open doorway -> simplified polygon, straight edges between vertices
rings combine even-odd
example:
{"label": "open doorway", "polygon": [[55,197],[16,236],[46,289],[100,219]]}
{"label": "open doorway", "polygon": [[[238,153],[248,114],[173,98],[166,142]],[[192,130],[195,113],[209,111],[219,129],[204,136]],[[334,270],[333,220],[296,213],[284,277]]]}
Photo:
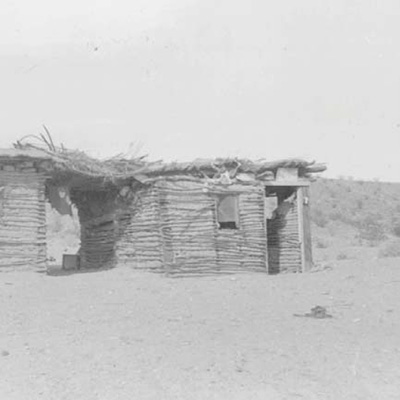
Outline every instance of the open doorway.
{"label": "open doorway", "polygon": [[48,184],[46,188],[46,195],[47,199],[46,206],[46,221],[47,243],[47,261],[48,269],[52,271],[58,270],[62,268],[63,260],[63,255],[77,255],[80,248],[80,225],[77,208],[72,203],[69,196],[69,190],[63,187],[55,186]]}
{"label": "open doorway", "polygon": [[300,272],[302,260],[301,257],[301,243],[300,236],[297,197],[297,187],[267,187],[265,193],[265,209],[267,232],[268,258],[268,269],[270,274],[275,274],[283,272]]}

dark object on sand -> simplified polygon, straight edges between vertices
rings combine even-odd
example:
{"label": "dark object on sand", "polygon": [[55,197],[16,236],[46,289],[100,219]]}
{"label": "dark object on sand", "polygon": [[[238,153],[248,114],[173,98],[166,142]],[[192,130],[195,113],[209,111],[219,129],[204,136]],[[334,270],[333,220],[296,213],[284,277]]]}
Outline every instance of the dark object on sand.
{"label": "dark object on sand", "polygon": [[63,270],[79,270],[80,268],[80,258],[79,254],[63,254],[62,267]]}
{"label": "dark object on sand", "polygon": [[332,315],[328,314],[326,308],[321,306],[316,306],[312,308],[310,313],[302,314],[294,314],[294,316],[299,317],[307,317],[319,319],[332,318]]}

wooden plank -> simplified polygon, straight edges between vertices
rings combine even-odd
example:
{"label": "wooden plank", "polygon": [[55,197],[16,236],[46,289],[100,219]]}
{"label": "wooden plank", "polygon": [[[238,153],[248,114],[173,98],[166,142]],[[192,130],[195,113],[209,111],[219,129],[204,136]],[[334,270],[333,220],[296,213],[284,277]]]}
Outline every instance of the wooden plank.
{"label": "wooden plank", "polygon": [[312,242],[310,213],[309,196],[309,188],[301,188],[303,200],[303,205],[302,209],[303,213],[303,231],[304,253],[304,263],[305,261],[304,270],[309,271],[312,267],[313,263],[312,250]]}
{"label": "wooden plank", "polygon": [[268,237],[267,224],[267,219],[269,214],[273,214],[268,212],[271,211],[267,209],[266,204],[268,197],[265,196],[265,193],[263,193],[264,204],[263,207],[263,221],[264,225],[263,226],[264,230],[265,242],[264,249],[265,247],[264,253],[265,251],[265,259],[264,261],[267,274],[270,274],[269,261]]}
{"label": "wooden plank", "polygon": [[310,186],[310,182],[305,180],[299,179],[298,180],[290,181],[284,180],[286,181],[265,181],[264,180],[263,185],[267,187],[278,187],[282,186],[289,187],[306,187]]}
{"label": "wooden plank", "polygon": [[299,240],[301,252],[301,272],[304,272],[306,267],[305,262],[305,250],[304,235],[303,214],[303,193],[301,188],[297,188],[297,204],[298,210],[297,214],[298,218],[298,222]]}

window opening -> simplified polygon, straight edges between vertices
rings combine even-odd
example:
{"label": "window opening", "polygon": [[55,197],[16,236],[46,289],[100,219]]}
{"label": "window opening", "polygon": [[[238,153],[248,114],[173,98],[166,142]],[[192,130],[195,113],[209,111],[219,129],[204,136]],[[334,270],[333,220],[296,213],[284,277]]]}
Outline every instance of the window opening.
{"label": "window opening", "polygon": [[239,217],[238,200],[238,196],[230,195],[226,195],[224,196],[219,196],[217,202],[217,221],[220,229],[238,229],[239,225]]}

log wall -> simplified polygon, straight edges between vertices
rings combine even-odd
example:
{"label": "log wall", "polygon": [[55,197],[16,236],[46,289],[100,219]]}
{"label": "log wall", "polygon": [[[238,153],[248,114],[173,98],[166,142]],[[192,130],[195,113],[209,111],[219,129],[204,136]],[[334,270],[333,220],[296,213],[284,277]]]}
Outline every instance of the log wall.
{"label": "log wall", "polygon": [[116,235],[116,254],[119,264],[125,264],[140,269],[148,269],[158,271],[162,270],[163,266],[163,253],[161,235],[161,224],[160,213],[159,194],[156,188],[146,188],[136,192],[135,199],[125,208],[119,211],[118,222],[118,231]]}
{"label": "log wall", "polygon": [[117,265],[128,265],[136,268],[158,270],[163,269],[163,256],[161,236],[161,226],[159,196],[157,189],[149,187],[132,192],[135,196],[129,201],[122,201],[116,188],[102,191],[89,191],[81,190],[72,192],[72,199],[78,210],[81,229],[81,243],[80,254],[81,268],[111,268]]}
{"label": "log wall", "polygon": [[191,182],[163,182],[158,185],[160,196],[162,236],[164,248],[164,254],[165,272],[174,274],[195,272],[199,274],[217,269],[217,260],[215,226],[215,200],[202,191],[202,185]]}
{"label": "log wall", "polygon": [[32,163],[23,162],[17,164],[1,166],[0,173],[0,267],[37,268],[41,269],[46,267],[46,220],[45,197],[45,175],[37,172]]}
{"label": "log wall", "polygon": [[[246,271],[256,271],[273,273],[284,272],[299,272],[301,268],[301,253],[297,202],[296,197],[290,201],[280,201],[281,213],[267,223],[264,208],[265,190],[262,184],[249,184],[215,185],[196,180],[184,179],[163,179],[150,186],[134,191],[134,198],[123,206],[118,202],[118,194],[93,195],[89,198],[85,195],[77,202],[82,230],[81,260],[84,267],[96,267],[113,266],[117,264],[128,265],[134,268],[164,272],[171,275],[200,275]],[[218,198],[224,195],[237,195],[239,202],[238,229],[220,229],[217,219],[217,210]]]}
{"label": "log wall", "polygon": [[[226,188],[220,187],[205,187],[203,183],[178,181],[180,182],[164,182],[159,184],[162,227],[163,252],[166,271],[172,274],[198,274],[223,273],[241,271],[266,271],[266,238],[264,218],[264,192],[261,186],[255,185],[233,185]],[[217,220],[217,203],[218,195],[235,194],[239,197],[239,229],[220,229]]]}
{"label": "log wall", "polygon": [[226,271],[266,271],[267,262],[266,258],[267,254],[267,248],[264,212],[264,193],[263,189],[256,186],[244,187],[239,194],[239,225],[237,230],[223,229],[219,229],[217,224],[215,224],[217,255],[217,264],[220,269]]}

